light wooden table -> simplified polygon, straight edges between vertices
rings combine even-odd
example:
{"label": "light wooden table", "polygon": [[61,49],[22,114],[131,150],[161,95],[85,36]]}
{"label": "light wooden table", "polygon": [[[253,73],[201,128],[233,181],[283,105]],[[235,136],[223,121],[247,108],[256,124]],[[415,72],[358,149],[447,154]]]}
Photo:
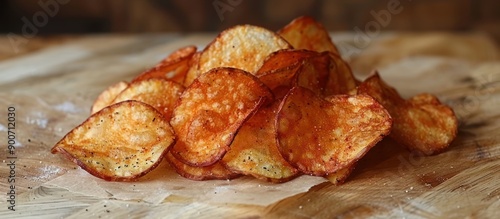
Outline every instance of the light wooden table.
{"label": "light wooden table", "polygon": [[[101,35],[70,37],[61,42],[52,38],[36,38],[31,42],[36,43],[35,49],[24,46],[19,53],[13,53],[6,37],[0,37],[4,53],[0,62],[0,143],[1,147],[0,184],[0,218],[74,218],[121,217],[230,218],[356,218],[363,217],[392,218],[494,218],[500,216],[500,63],[497,49],[486,36],[474,34],[463,35],[445,34],[392,34],[371,41],[367,47],[348,54],[359,79],[365,77],[369,69],[377,67],[383,77],[406,97],[422,92],[434,93],[444,102],[452,106],[460,119],[458,138],[446,152],[432,157],[416,157],[386,139],[366,155],[344,185],[336,186],[326,183],[314,187],[308,192],[290,197],[268,206],[215,204],[209,203],[194,206],[184,199],[169,198],[156,206],[140,202],[98,198],[47,186],[45,184],[76,166],[59,156],[50,154],[49,150],[61,137],[87,117],[94,98],[106,87],[120,80],[127,80],[153,65],[170,52],[185,45],[192,44],[202,47],[212,40],[213,34]],[[10,159],[7,158],[7,114],[10,107],[15,107],[16,130],[16,212],[9,211],[5,196],[10,190],[8,181]],[[336,43],[344,48],[356,46],[355,35],[348,33],[333,34]]]}

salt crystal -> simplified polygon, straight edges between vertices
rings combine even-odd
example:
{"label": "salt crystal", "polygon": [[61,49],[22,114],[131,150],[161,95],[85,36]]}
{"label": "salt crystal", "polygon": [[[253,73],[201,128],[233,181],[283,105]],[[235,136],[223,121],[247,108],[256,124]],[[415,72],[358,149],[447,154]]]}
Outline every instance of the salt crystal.
{"label": "salt crystal", "polygon": [[[31,177],[34,181],[39,181],[46,180],[50,178],[55,175],[61,171],[61,168],[60,168],[56,166],[45,166],[39,169],[41,173],[40,175]],[[41,160],[40,163],[42,163]]]}
{"label": "salt crystal", "polygon": [[26,123],[30,124],[34,124],[41,128],[46,128],[48,123],[48,120],[42,112],[33,112],[32,115],[32,117],[26,117]]}
{"label": "salt crystal", "polygon": [[79,108],[72,103],[68,101],[64,102],[55,106],[54,105],[54,110],[55,109],[62,112],[69,113],[77,113],[82,111],[83,110]]}

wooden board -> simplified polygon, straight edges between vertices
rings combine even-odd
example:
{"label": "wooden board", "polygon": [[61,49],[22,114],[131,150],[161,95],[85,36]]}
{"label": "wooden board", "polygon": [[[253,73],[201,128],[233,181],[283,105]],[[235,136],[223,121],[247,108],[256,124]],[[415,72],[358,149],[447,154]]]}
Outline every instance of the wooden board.
{"label": "wooden board", "polygon": [[[211,40],[214,35],[188,35],[162,34],[164,35],[100,36],[79,37],[65,43],[6,59],[0,62],[0,86],[1,138],[0,194],[7,194],[10,190],[7,180],[9,173],[6,143],[7,112],[9,106],[15,107],[16,119],[16,212],[8,211],[5,197],[0,200],[0,218],[61,218],[133,217],[206,218],[224,217],[229,218],[329,218],[334,217],[357,218],[361,217],[434,218],[493,218],[500,214],[500,136],[500,63],[497,49],[488,47],[492,52],[478,60],[469,61],[453,51],[443,55],[438,49],[407,54],[401,51],[409,48],[400,44],[392,49],[380,50],[381,45],[390,46],[386,41],[374,41],[364,52],[353,54],[353,68],[361,71],[377,66],[384,79],[397,88],[406,97],[422,92],[434,93],[444,102],[452,106],[460,119],[459,136],[447,152],[429,157],[416,157],[389,140],[384,140],[366,155],[344,185],[336,186],[326,183],[314,187],[305,193],[293,196],[268,206],[194,203],[179,197],[170,197],[157,205],[134,201],[125,201],[88,196],[43,185],[76,166],[49,153],[49,149],[65,134],[88,116],[88,110],[94,98],[107,86],[121,80],[127,80],[151,66],[175,49],[190,44],[202,47]],[[492,45],[490,40],[482,36],[465,35],[462,41],[454,38],[453,43],[471,43],[471,47],[458,52],[482,53],[474,50],[474,45]],[[333,35],[338,44],[353,45],[353,34]],[[410,37],[391,35],[391,40],[402,40],[411,45],[412,41],[424,39],[416,35]],[[356,73],[361,79],[367,75],[365,71]],[[391,56],[393,50],[397,57]]]}

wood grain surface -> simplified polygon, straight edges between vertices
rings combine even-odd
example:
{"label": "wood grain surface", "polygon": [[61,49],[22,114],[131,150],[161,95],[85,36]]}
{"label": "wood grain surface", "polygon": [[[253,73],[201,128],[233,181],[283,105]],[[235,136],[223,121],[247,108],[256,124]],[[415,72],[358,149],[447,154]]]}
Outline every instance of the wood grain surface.
{"label": "wood grain surface", "polygon": [[[1,137],[0,194],[0,218],[216,218],[471,218],[498,218],[500,214],[500,65],[497,47],[485,36],[474,34],[455,36],[457,34],[435,34],[440,41],[452,44],[437,43],[431,34],[419,35],[391,34],[372,41],[365,50],[346,51],[359,78],[365,78],[371,69],[377,68],[384,79],[399,90],[405,98],[423,92],[429,92],[438,96],[443,102],[452,106],[459,119],[459,135],[448,150],[438,155],[426,157],[415,156],[388,139],[383,140],[364,157],[345,184],[338,186],[325,183],[313,187],[308,192],[290,197],[268,206],[222,204],[191,202],[181,197],[170,196],[158,205],[135,201],[97,198],[45,185],[49,181],[76,167],[59,156],[50,154],[49,150],[61,137],[87,117],[94,98],[106,87],[120,80],[128,80],[155,64],[170,52],[180,47],[191,44],[203,47],[216,35],[212,34],[179,35],[175,34],[152,35],[108,35],[82,36],[18,55],[0,55],[0,87]],[[16,211],[7,210],[6,195],[9,191],[7,158],[7,112],[9,105],[16,108]],[[337,44],[355,45],[354,36],[349,33],[332,35]],[[415,42],[425,46],[417,47]]]}

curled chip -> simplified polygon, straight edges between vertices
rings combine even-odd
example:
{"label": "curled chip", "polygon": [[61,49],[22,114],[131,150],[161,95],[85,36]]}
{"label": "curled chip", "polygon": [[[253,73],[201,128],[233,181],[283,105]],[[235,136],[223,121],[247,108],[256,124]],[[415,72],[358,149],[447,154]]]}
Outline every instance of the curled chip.
{"label": "curled chip", "polygon": [[173,155],[184,163],[194,166],[208,166],[217,162],[227,151],[237,131],[245,120],[254,113],[255,113],[259,106],[273,99],[272,94],[267,87],[263,84],[254,76],[249,73],[242,70],[231,68],[216,68],[198,77],[184,92],[181,96],[173,113],[171,123],[175,131],[178,136],[178,140],[172,149]]}
{"label": "curled chip", "polygon": [[233,172],[225,168],[220,162],[216,162],[216,163],[209,166],[201,167],[191,166],[180,161],[176,158],[168,151],[166,158],[170,165],[180,175],[186,178],[193,180],[204,180],[221,179],[219,180],[233,179],[239,176],[239,174]]}
{"label": "curled chip", "polygon": [[163,78],[171,80],[181,84],[184,82],[184,79],[189,68],[189,62],[192,56],[196,53],[197,49],[195,46],[186,46],[175,51],[168,56],[159,63],[154,67],[144,72],[131,81],[134,82],[148,79],[153,78]]}
{"label": "curled chip", "polygon": [[200,57],[197,70],[198,74],[202,74],[214,68],[221,67],[231,67],[241,69],[253,74],[258,70],[267,56],[273,52],[282,49],[288,49],[292,47],[289,44],[277,34],[264,28],[250,25],[239,25],[224,31],[218,35],[216,39],[207,46],[203,51]]}
{"label": "curled chip", "polygon": [[303,16],[293,20],[287,25],[277,32],[286,40],[296,49],[305,49],[314,51],[318,52],[329,51],[334,53],[339,54],[338,50],[332,41],[327,30],[326,30],[322,24],[316,21],[312,18],[308,16]]}
{"label": "curled chip", "polygon": [[160,78],[150,78],[150,79],[133,82],[114,99],[113,103],[121,102],[127,100],[135,100],[143,102],[148,104],[154,107],[165,115],[165,118],[170,119],[174,107],[176,102],[184,90],[183,86],[175,82]]}
{"label": "curled chip", "polygon": [[277,136],[280,151],[284,158],[304,173],[313,175],[322,176],[334,173],[353,164],[386,135],[390,133],[391,118],[384,108],[368,95],[358,95],[354,96],[344,95],[331,96],[325,100],[319,97],[309,90],[301,87],[294,87],[285,97],[281,104],[276,120]]}
{"label": "curled chip", "polygon": [[128,83],[123,81],[122,81],[110,86],[99,95],[94,102],[91,108],[91,114],[93,114],[99,111],[105,107],[111,105],[113,101],[120,92],[121,92],[128,87]]}
{"label": "curled chip", "polygon": [[175,142],[175,137],[172,129],[168,122],[161,113],[148,104],[136,101],[126,101],[109,106],[94,114],[81,124],[66,135],[51,150],[52,154],[59,152],[91,174],[102,179],[113,181],[128,181],[133,180],[142,176],[149,172],[158,165],[169,148]]}
{"label": "curled chip", "polygon": [[180,61],[181,60],[185,60],[185,59],[190,57],[196,53],[197,51],[197,47],[192,45],[191,45],[180,48],[172,53],[171,53],[164,59],[160,62],[160,64],[167,63],[176,63]]}
{"label": "curled chip", "polygon": [[384,106],[391,115],[394,121],[393,129],[390,135],[392,139],[405,146],[410,150],[425,155],[430,155],[438,153],[446,149],[457,135],[457,129],[458,123],[453,110],[449,107],[440,103],[436,97],[429,94],[421,94],[406,100],[401,97],[396,90],[385,83],[376,72],[359,85],[358,90],[358,94],[366,94],[372,96]]}
{"label": "curled chip", "polygon": [[281,155],[278,149],[275,134],[275,118],[280,102],[278,100],[270,106],[260,108],[255,115],[245,122],[236,135],[234,140],[231,145],[229,150],[221,161],[230,170],[246,175],[251,175],[257,178],[267,180],[273,182],[282,182],[290,180],[297,175],[298,170],[290,165]]}
{"label": "curled chip", "polygon": [[184,79],[183,85],[186,87],[187,87],[199,76],[198,65],[201,54],[201,52],[196,52],[191,58],[189,62],[188,61],[189,68]]}
{"label": "curled chip", "polygon": [[347,63],[337,54],[329,53],[330,59],[330,66],[328,80],[324,92],[324,96],[327,96],[339,94],[355,94],[357,82],[348,63]]}
{"label": "curled chip", "polygon": [[293,86],[302,86],[308,88],[318,94],[322,94],[324,90],[327,81],[330,68],[329,63],[329,53],[320,53],[304,50],[281,50],[272,54],[267,58],[262,67],[258,70],[256,74],[262,82],[268,86],[278,98],[283,97]]}
{"label": "curled chip", "polygon": [[287,68],[281,69],[278,71],[272,71],[265,74],[259,76],[259,80],[271,89],[274,95],[277,99],[282,98],[293,86],[297,84],[297,76],[296,78],[297,73],[301,67],[301,62]]}
{"label": "curled chip", "polygon": [[343,183],[352,172],[353,171],[356,164],[353,164],[336,171],[325,176],[333,185],[338,185]]}
{"label": "curled chip", "polygon": [[278,71],[281,69],[284,69],[297,64],[306,59],[314,56],[318,56],[319,53],[312,51],[308,50],[286,49],[282,49],[284,50],[279,50],[268,55],[264,61],[262,65],[255,74],[258,76],[269,73],[269,72]]}

